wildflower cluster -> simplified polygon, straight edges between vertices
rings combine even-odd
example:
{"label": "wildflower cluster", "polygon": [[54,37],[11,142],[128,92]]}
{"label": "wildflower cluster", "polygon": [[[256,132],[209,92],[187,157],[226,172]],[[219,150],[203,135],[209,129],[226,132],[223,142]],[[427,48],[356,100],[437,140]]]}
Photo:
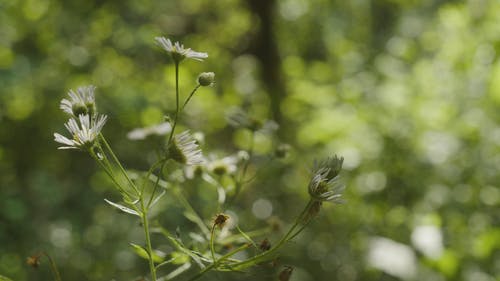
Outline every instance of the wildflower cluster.
{"label": "wildflower cluster", "polygon": [[58,148],[61,149],[76,149],[88,151],[95,145],[98,137],[107,119],[107,115],[98,115],[97,113],[94,94],[95,86],[79,87],[76,92],[70,90],[68,94],[70,99],[64,99],[61,101],[60,108],[65,112],[71,116],[69,120],[65,125],[66,128],[70,133],[72,137],[68,138],[58,133],[54,133],[55,142],[65,145]]}
{"label": "wildflower cluster", "polygon": [[[196,280],[211,270],[220,271],[240,271],[267,261],[274,260],[282,247],[299,234],[319,211],[323,202],[331,202],[340,203],[344,187],[339,176],[344,158],[335,156],[319,162],[315,163],[308,189],[310,199],[308,203],[281,239],[272,242],[266,237],[259,237],[260,243],[254,241],[254,237],[264,235],[270,230],[245,232],[236,225],[229,215],[222,212],[238,195],[241,190],[249,180],[248,172],[254,160],[253,139],[256,134],[272,135],[279,127],[274,121],[256,119],[241,109],[231,109],[227,115],[228,123],[236,128],[250,131],[251,139],[249,147],[228,156],[213,154],[203,155],[200,143],[201,138],[199,133],[192,133],[188,130],[176,134],[177,125],[181,122],[184,110],[199,88],[214,85],[216,75],[212,72],[204,72],[199,75],[193,89],[189,95],[182,96],[179,89],[179,66],[186,58],[201,61],[209,57],[207,53],[194,51],[164,37],[156,37],[156,42],[172,59],[175,65],[175,111],[161,123],[143,128],[136,128],[127,135],[130,140],[142,140],[152,135],[158,136],[162,141],[161,152],[157,160],[148,171],[132,174],[126,170],[103,135],[102,131],[108,116],[98,113],[95,98],[95,86],[84,86],[68,92],[68,98],[61,100],[60,107],[70,118],[64,125],[70,134],[70,138],[55,132],[55,141],[61,145],[58,149],[74,149],[88,152],[97,162],[110,178],[121,196],[121,201],[117,203],[105,198],[105,202],[123,212],[140,218],[144,234],[144,246],[131,242],[134,251],[140,256],[148,260],[150,279],[154,281],[161,280],[170,280],[190,269],[192,263],[198,265],[199,271],[188,280]],[[189,233],[197,240],[190,243],[183,244],[178,235],[173,235],[155,221],[155,227],[151,228],[151,210],[166,193],[176,197],[176,201],[184,207],[184,215],[198,226],[200,233]],[[195,183],[197,179],[215,187],[217,192],[217,214],[210,224],[206,222],[184,196],[180,185]],[[158,255],[151,237],[153,229],[158,234],[162,234],[172,246],[171,259]],[[164,276],[157,278],[158,272],[175,260],[177,255],[184,255],[187,260],[182,266],[173,269]],[[285,158],[292,147],[287,144],[278,144],[269,156],[272,160]],[[278,275],[278,280],[289,280],[294,267],[286,266]],[[184,172],[181,180],[173,176],[165,175],[165,166]],[[237,245],[229,252],[222,241],[222,232],[226,241],[237,241]],[[235,254],[245,251],[247,258],[242,260],[235,258]],[[27,261],[34,266],[38,266],[38,255]],[[230,227],[238,229],[237,234],[229,231]],[[254,251],[246,251],[253,246]]]}

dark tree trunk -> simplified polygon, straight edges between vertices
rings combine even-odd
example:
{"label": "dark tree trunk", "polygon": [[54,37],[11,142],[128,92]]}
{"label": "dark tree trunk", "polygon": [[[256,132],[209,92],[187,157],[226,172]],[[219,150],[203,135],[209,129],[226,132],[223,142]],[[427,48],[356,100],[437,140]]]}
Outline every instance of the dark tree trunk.
{"label": "dark tree trunk", "polygon": [[280,106],[286,94],[286,86],[283,78],[282,67],[282,63],[273,29],[274,24],[276,0],[247,0],[247,4],[249,8],[259,19],[260,23],[259,28],[253,40],[251,52],[256,56],[260,63],[262,79],[270,99],[271,103],[272,118],[283,126],[283,118]]}

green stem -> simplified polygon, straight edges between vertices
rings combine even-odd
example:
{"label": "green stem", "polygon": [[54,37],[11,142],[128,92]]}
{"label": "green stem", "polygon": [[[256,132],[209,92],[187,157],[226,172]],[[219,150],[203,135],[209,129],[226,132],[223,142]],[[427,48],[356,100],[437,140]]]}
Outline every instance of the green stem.
{"label": "green stem", "polygon": [[58,281],[62,281],[61,280],[60,274],[54,261],[47,253],[43,252],[44,255],[48,258],[50,266],[52,273],[54,276],[54,280]]}
{"label": "green stem", "polygon": [[227,259],[239,252],[244,250],[251,246],[251,244],[245,244],[243,245],[221,257],[215,262],[211,264],[198,273],[190,279],[187,281],[193,281],[198,279],[204,275],[204,274],[217,266],[222,262]]}
{"label": "green stem", "polygon": [[[132,202],[131,195],[119,184],[114,175],[111,168],[106,156],[104,155],[103,154],[104,159],[100,160],[97,156],[94,151],[91,150],[90,153],[92,157],[93,158],[94,158],[103,169],[118,189],[122,195]],[[105,163],[101,162],[105,160]]]}
{"label": "green stem", "polygon": [[179,109],[179,63],[177,62],[175,62],[175,72],[176,96],[176,109],[174,119],[174,123],[173,123],[171,132],[169,137],[168,144],[169,145],[170,144],[174,134],[178,119],[179,111],[180,107]]}
{"label": "green stem", "polygon": [[203,220],[198,214],[195,210],[178,189],[174,189],[174,194],[183,206],[193,217],[194,222],[195,222],[206,237],[209,237],[210,233],[209,229],[208,228],[205,224]]}
{"label": "green stem", "polygon": [[[269,250],[260,254],[253,256],[253,257],[235,264],[234,265],[234,269],[243,269],[247,267],[266,260],[273,255],[287,242],[298,234],[298,232],[292,235],[293,232],[296,228],[303,220],[306,214],[313,202],[312,198],[306,206],[299,216],[296,218],[295,222],[285,235],[284,235],[276,245]],[[300,232],[303,228],[298,231]]]}
{"label": "green stem", "polygon": [[188,103],[194,94],[201,85],[199,83],[193,90],[185,101],[181,109],[181,111],[184,110],[185,107]]}
{"label": "green stem", "polygon": [[147,210],[145,207],[144,202],[141,198],[142,220],[145,235],[146,245],[149,257],[149,264],[152,281],[156,281],[157,280],[156,275],[156,270],[153,259],[153,253],[151,241],[150,237],[149,224],[147,216]]}
{"label": "green stem", "polygon": [[215,222],[211,230],[210,243],[210,248],[213,261],[213,263],[216,263],[215,252],[214,246],[214,242],[215,230],[216,225]]}
{"label": "green stem", "polygon": [[[147,206],[148,210],[154,198],[154,196],[156,192],[159,185],[160,178],[163,173],[163,170],[167,160],[165,159],[164,158],[162,162],[161,160],[161,165],[159,173],[155,182],[153,190],[151,195],[146,206]],[[148,173],[146,180],[149,180],[151,173]]]}
{"label": "green stem", "polygon": [[245,177],[251,160],[253,156],[255,133],[256,132],[252,131],[249,148],[248,152],[249,156],[247,161],[245,161],[241,174],[235,185],[235,192],[231,199],[228,203],[228,205],[232,205],[236,199],[240,192],[243,186]]}
{"label": "green stem", "polygon": [[121,163],[117,157],[114,153],[110,146],[104,137],[104,136],[101,132],[99,135],[104,144],[106,148],[109,152],[115,162],[129,183],[132,188],[133,188],[137,195],[140,195],[140,193],[135,185],[128,175]]}

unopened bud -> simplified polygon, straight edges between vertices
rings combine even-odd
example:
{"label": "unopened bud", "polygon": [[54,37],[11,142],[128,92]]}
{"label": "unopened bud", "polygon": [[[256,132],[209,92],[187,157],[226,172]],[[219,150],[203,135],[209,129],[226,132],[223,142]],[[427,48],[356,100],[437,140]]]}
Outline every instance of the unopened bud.
{"label": "unopened bud", "polygon": [[198,77],[198,81],[199,85],[204,86],[210,86],[214,83],[215,77],[215,73],[213,72],[202,72]]}

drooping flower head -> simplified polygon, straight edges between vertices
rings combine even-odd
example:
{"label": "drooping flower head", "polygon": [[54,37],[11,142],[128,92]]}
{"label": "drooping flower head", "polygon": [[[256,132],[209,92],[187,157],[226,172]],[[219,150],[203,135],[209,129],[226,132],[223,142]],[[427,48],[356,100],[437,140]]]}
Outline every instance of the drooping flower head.
{"label": "drooping flower head", "polygon": [[313,174],[308,187],[308,191],[311,198],[312,202],[306,214],[304,222],[307,222],[319,212],[323,203],[324,202],[343,203],[341,197],[345,188],[344,184],[340,181],[340,173],[343,162],[343,157],[333,156],[335,157],[330,157],[323,161],[314,163]]}
{"label": "drooping flower head", "polygon": [[156,37],[155,39],[158,44],[166,51],[172,56],[173,60],[177,63],[181,62],[184,58],[188,58],[200,61],[208,57],[208,53],[198,52],[194,51],[189,48],[184,48],[184,46],[178,42],[173,43],[168,39],[164,37]]}
{"label": "drooping flower head", "polygon": [[89,115],[82,115],[82,114],[78,116],[79,122],[74,118],[70,118],[68,122],[65,125],[65,126],[72,136],[72,140],[66,137],[57,133],[54,133],[55,141],[64,145],[57,149],[72,149],[89,150],[94,145],[99,134],[107,120],[107,115],[102,115],[93,121]]}
{"label": "drooping flower head", "polygon": [[196,141],[188,131],[181,132],[183,133],[175,135],[170,144],[168,150],[170,157],[176,161],[182,164],[189,165],[200,165],[204,163],[204,159],[201,150],[198,145]]}
{"label": "drooping flower head", "polygon": [[342,168],[343,161],[343,157],[333,156],[335,157],[330,157],[323,161],[315,163],[313,170],[313,175],[308,187],[309,194],[313,200],[322,202],[326,201],[338,203],[342,203],[341,196],[345,187],[341,181],[339,175]]}
{"label": "drooping flower head", "polygon": [[79,87],[76,92],[72,90],[68,91],[69,99],[63,99],[60,104],[60,108],[65,112],[75,117],[82,115],[88,114],[89,116],[93,117],[97,114],[95,102],[95,97],[94,92],[96,87],[92,85],[81,87]]}

